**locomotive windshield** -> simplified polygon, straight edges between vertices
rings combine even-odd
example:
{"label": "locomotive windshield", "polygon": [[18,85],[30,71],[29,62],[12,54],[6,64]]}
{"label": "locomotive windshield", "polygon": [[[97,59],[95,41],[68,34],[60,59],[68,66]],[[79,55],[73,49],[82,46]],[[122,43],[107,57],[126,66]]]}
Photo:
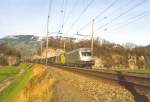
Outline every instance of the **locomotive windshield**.
{"label": "locomotive windshield", "polygon": [[82,56],[91,56],[91,52],[82,52]]}

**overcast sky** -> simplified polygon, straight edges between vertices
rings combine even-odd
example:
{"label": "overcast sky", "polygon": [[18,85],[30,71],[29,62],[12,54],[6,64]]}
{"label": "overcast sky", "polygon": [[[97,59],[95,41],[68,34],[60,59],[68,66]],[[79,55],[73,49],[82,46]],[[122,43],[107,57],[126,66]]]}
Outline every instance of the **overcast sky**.
{"label": "overcast sky", "polygon": [[[121,43],[131,42],[140,45],[146,45],[150,44],[150,0],[53,0],[51,12],[50,17],[50,25],[49,30],[52,32],[56,32],[60,31],[70,36],[75,36],[76,31],[82,34],[87,35],[91,34],[92,24],[91,20],[99,14],[100,14],[96,20],[95,18],[94,27],[94,36],[98,36],[107,40],[118,43],[123,44]],[[36,35],[45,36],[46,34],[46,26],[49,4],[49,0],[0,0],[0,37],[3,37],[7,35],[28,34],[32,34]],[[61,29],[62,22],[65,28]],[[62,16],[61,10],[64,11]],[[84,27],[85,23],[88,25]]]}

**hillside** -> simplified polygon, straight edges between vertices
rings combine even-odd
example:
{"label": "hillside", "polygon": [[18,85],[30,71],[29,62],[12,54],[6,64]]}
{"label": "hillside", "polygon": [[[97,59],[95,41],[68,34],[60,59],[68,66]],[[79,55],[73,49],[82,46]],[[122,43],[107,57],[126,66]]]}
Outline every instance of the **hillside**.
{"label": "hillside", "polygon": [[7,36],[3,38],[0,39],[0,43],[2,44],[2,43],[7,45],[8,47],[15,48],[20,51],[22,56],[29,56],[34,53],[36,53],[38,48],[39,48],[39,40],[38,42],[39,38],[39,37],[32,35],[15,35],[11,36]]}
{"label": "hillside", "polygon": [[[100,64],[101,64],[100,66],[109,68],[110,67],[116,68],[117,67],[131,67],[135,68],[136,67],[140,68],[147,67],[145,68],[150,68],[150,45],[148,46],[143,46],[141,47],[133,45],[135,44],[126,43],[128,44],[124,46],[117,44],[115,44],[98,38],[94,40],[94,56],[98,58]],[[20,51],[22,57],[27,56],[27,57],[33,55],[40,54],[40,46],[39,37],[32,35],[16,35],[14,36],[8,36],[1,39],[0,38],[0,43],[6,44],[8,47],[12,48],[16,48],[16,50]],[[64,42],[66,42],[66,51],[71,51],[71,50],[83,47],[89,47],[90,49],[91,41],[89,40],[82,40],[77,42],[72,39],[67,39],[54,37],[50,37],[49,40],[49,48],[51,48],[56,50],[58,49],[63,50],[64,46]],[[43,47],[46,46],[44,41],[43,43]],[[51,53],[53,51],[50,51],[50,55]],[[44,54],[44,49],[43,52]],[[44,56],[43,54],[42,56]]]}
{"label": "hillside", "polygon": [[10,48],[6,45],[4,44],[0,44],[0,66],[3,65],[18,65],[20,61],[20,56],[21,58],[20,52],[18,51],[14,48]]}
{"label": "hillside", "polygon": [[[98,65],[102,67],[113,68],[129,68],[127,67],[134,68],[150,68],[150,46],[146,46],[140,47],[141,46],[136,46],[133,44],[128,43],[124,46],[117,44],[109,42],[105,40],[101,40],[98,38],[94,40],[94,57],[98,57],[96,58],[100,61],[97,62],[101,64],[102,65]],[[86,47],[90,48],[91,44],[91,41],[89,40],[84,40],[76,42],[75,41],[71,39],[67,39],[51,37],[50,39],[49,37],[49,47],[53,48],[57,49],[55,48],[63,49],[64,45],[64,42],[66,42],[66,51],[70,51],[74,49],[85,47]],[[45,46],[45,41],[43,45]]]}

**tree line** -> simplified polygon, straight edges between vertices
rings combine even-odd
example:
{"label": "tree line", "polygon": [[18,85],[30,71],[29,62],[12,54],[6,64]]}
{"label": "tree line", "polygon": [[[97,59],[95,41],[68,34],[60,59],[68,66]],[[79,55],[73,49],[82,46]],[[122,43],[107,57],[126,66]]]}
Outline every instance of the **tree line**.
{"label": "tree line", "polygon": [[16,48],[11,48],[7,46],[7,45],[2,43],[1,45],[0,43],[0,65],[15,65],[19,64],[21,56],[20,52],[15,49]]}
{"label": "tree line", "polygon": [[[140,68],[145,67],[147,68],[150,67],[150,46],[141,47],[135,46],[135,48],[134,49],[132,45],[131,48],[129,43],[127,43],[126,47],[123,46],[118,44],[112,43],[109,42],[109,41],[98,39],[100,38],[96,38],[95,40],[94,38],[94,47],[93,52],[94,56],[95,56],[101,59],[104,67],[123,67],[129,67],[130,61],[132,65],[133,64],[135,63],[135,67],[136,66]],[[70,51],[75,49],[84,47],[89,48],[91,47],[91,40],[86,40],[74,41],[74,39],[68,38],[54,37],[50,37],[49,40],[48,45],[49,43],[49,47],[56,48],[64,49],[64,44],[65,42],[66,50],[66,51]],[[136,62],[132,63],[132,58],[135,57],[134,61]],[[46,46],[46,42],[44,40],[43,45],[44,46]],[[40,48],[39,51],[40,53]]]}

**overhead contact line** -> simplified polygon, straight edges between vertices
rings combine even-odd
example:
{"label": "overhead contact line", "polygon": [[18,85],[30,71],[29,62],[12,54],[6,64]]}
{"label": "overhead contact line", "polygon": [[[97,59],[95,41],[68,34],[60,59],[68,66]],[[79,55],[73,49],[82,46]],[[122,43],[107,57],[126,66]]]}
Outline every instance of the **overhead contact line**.
{"label": "overhead contact line", "polygon": [[98,30],[108,25],[109,24],[110,24],[114,21],[119,19],[121,17],[125,15],[135,9],[141,5],[145,2],[146,2],[146,0],[142,0],[142,1],[138,3],[124,12],[123,12],[119,15],[115,17],[109,22],[97,28],[97,30]]}

